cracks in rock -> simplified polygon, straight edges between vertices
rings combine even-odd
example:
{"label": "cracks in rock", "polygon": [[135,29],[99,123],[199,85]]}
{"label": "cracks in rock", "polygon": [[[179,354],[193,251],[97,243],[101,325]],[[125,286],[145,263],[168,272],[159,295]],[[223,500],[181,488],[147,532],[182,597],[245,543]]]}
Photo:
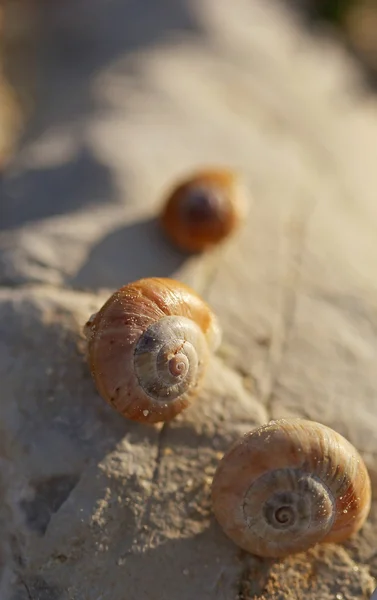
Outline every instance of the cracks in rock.
{"label": "cracks in rock", "polygon": [[252,598],[259,598],[259,595],[263,593],[263,590],[267,582],[271,566],[274,560],[259,557],[255,555],[250,555],[245,551],[241,551],[240,558],[242,564],[242,568],[237,587],[237,600],[248,600]]}
{"label": "cracks in rock", "polygon": [[376,578],[376,572],[377,566],[375,566],[375,560],[377,556],[377,551],[375,551],[367,557],[363,559],[362,564],[367,567],[369,573],[371,577]]}
{"label": "cracks in rock", "polygon": [[211,288],[216,278],[219,269],[219,265],[215,264],[209,271],[207,275],[202,291],[203,298],[207,298],[209,294]]}
{"label": "cracks in rock", "polygon": [[224,255],[224,248],[221,246],[212,250],[212,254],[207,257],[206,271],[203,283],[201,287],[201,294],[203,298],[207,298],[210,292],[212,286],[215,280],[220,267],[221,262]]}
{"label": "cracks in rock", "polygon": [[368,564],[374,560],[377,556],[377,551],[374,552],[365,559],[364,558],[364,563],[366,563]]}
{"label": "cracks in rock", "polygon": [[25,581],[21,580],[21,582],[25,589],[29,600],[33,600],[33,598],[30,591],[28,586]]}
{"label": "cracks in rock", "polygon": [[301,274],[308,228],[311,216],[315,207],[315,202],[309,200],[300,211],[294,210],[288,223],[291,236],[288,249],[288,266],[282,288],[281,308],[279,321],[276,326],[267,361],[267,373],[264,380],[260,386],[263,391],[261,399],[270,419],[272,419],[273,403],[276,389],[279,384],[279,379],[293,328],[297,309],[297,299],[301,278]]}
{"label": "cracks in rock", "polygon": [[[216,358],[222,362],[227,368],[240,378],[243,389],[249,394],[254,391],[253,397],[264,410],[269,414],[263,402],[263,395],[260,386],[259,381],[250,374],[250,372],[234,365],[229,364],[223,357],[218,350],[216,353]],[[221,261],[224,255],[224,247],[220,247],[213,251],[211,258],[209,260],[209,264],[205,280],[201,290],[201,295],[206,299],[209,295],[212,286],[215,280],[220,267]],[[246,383],[252,380],[252,388]]]}
{"label": "cracks in rock", "polygon": [[[297,306],[297,298],[301,275],[308,226],[316,204],[314,199],[308,198],[306,203],[300,202],[299,206],[295,206],[288,222],[289,232],[287,258],[288,265],[282,285],[281,309],[279,313],[278,320],[274,328],[273,337],[266,362],[266,372],[262,379],[253,378],[253,389],[256,399],[266,411],[268,420],[273,418],[272,407],[276,390],[279,384],[279,380],[294,324]],[[218,251],[213,254],[213,260],[210,261],[206,278],[201,291],[203,297],[208,297],[209,293],[217,274],[221,257]],[[245,379],[250,380],[250,373],[237,368],[224,361],[227,367],[239,376],[246,391],[250,392],[250,387],[245,384]]]}
{"label": "cracks in rock", "polygon": [[248,556],[246,552],[242,551],[241,556],[240,554],[240,559],[242,563],[242,567],[237,587],[237,600],[245,600],[248,598],[245,594],[246,590],[246,586],[249,578],[249,561],[250,557]]}
{"label": "cracks in rock", "polygon": [[158,485],[159,476],[160,472],[160,467],[163,454],[164,443],[166,439],[169,426],[169,422],[164,422],[164,423],[159,432],[157,444],[157,452],[155,460],[155,465],[151,481],[153,485]]}
{"label": "cracks in rock", "polygon": [[144,538],[143,545],[146,548],[150,547],[154,537],[154,532],[149,530],[149,526],[153,502],[155,498],[154,493],[159,485],[160,468],[162,460],[164,447],[169,427],[169,422],[164,422],[158,434],[157,446],[157,450],[155,458],[155,464],[151,480],[151,489],[146,499],[145,508],[141,516],[139,523],[139,528],[141,532],[147,532],[146,537],[141,533],[141,537]]}
{"label": "cracks in rock", "polygon": [[239,380],[242,390],[248,397],[251,401],[255,402],[262,411],[267,412],[261,398],[262,398],[259,390],[258,381],[246,370],[228,363],[226,359],[222,356],[221,352],[217,352],[215,356],[217,361],[220,363],[219,368],[229,371]]}

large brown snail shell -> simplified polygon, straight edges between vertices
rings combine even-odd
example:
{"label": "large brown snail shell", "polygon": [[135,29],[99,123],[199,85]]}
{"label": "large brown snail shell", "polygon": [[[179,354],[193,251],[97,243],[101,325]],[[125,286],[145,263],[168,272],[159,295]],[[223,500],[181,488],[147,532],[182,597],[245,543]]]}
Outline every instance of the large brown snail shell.
{"label": "large brown snail shell", "polygon": [[324,425],[299,419],[273,421],[247,434],[228,451],[221,461],[215,474],[212,487],[212,497],[215,516],[226,534],[239,546],[250,553],[265,557],[280,557],[305,550],[319,542],[341,542],[360,529],[368,515],[371,501],[371,488],[369,476],[363,461],[353,446],[339,434]]}
{"label": "large brown snail shell", "polygon": [[174,244],[184,251],[193,252],[199,252],[219,243],[237,229],[246,213],[246,199],[238,177],[229,169],[208,169],[196,173],[179,183],[171,192],[164,207],[161,217],[162,226],[167,235]]}
{"label": "large brown snail shell", "polygon": [[171,279],[147,278],[124,286],[112,295],[99,312],[90,318],[84,329],[87,340],[87,351],[90,368],[99,394],[118,411],[129,419],[151,423],[170,420],[187,406],[198,393],[210,352],[215,350],[220,341],[220,330],[215,316],[205,302],[193,291],[183,284]]}

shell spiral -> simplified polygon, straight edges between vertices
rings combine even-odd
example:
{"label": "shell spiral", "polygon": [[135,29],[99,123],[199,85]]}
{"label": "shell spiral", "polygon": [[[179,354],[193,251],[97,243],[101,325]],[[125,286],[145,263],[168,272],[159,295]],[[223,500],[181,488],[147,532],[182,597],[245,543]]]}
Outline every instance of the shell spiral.
{"label": "shell spiral", "polygon": [[242,548],[256,555],[267,557],[281,557],[306,550],[319,542],[341,542],[360,529],[369,513],[371,498],[371,487],[368,473],[361,457],[350,443],[334,431],[320,424],[299,419],[285,420],[274,421],[247,434],[225,454],[215,474],[212,487],[212,497],[215,516],[226,534]]}
{"label": "shell spiral", "polygon": [[189,405],[192,399],[198,394],[210,353],[218,346],[221,334],[216,318],[205,302],[187,286],[171,279],[148,278],[140,280],[126,286],[114,293],[97,314],[88,321],[84,329],[87,340],[87,351],[90,368],[98,391],[103,398],[122,414],[131,419],[150,423],[169,420]]}

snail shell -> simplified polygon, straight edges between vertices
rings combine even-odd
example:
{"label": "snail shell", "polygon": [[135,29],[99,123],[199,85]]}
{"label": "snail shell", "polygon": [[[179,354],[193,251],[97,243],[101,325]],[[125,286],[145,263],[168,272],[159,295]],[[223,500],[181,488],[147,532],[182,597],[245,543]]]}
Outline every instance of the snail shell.
{"label": "snail shell", "polygon": [[237,545],[253,554],[266,557],[280,557],[305,550],[319,542],[341,542],[360,529],[369,513],[371,498],[371,488],[369,476],[362,459],[353,446],[334,430],[317,423],[298,419],[282,420],[274,421],[247,434],[226,453],[219,465],[213,480],[212,495],[214,513],[223,530]]}
{"label": "snail shell", "polygon": [[166,202],[161,218],[162,225],[167,235],[176,246],[185,251],[194,252],[200,252],[218,243],[228,236],[237,229],[246,213],[246,199],[238,178],[232,171],[224,169],[213,169],[199,172],[181,182],[173,189]]}
{"label": "snail shell", "polygon": [[170,279],[148,278],[126,285],[113,294],[97,314],[93,315],[83,329],[87,339],[87,351],[90,368],[99,394],[119,412],[129,419],[151,423],[170,420],[187,406],[197,394],[207,364],[209,353],[217,348],[221,335],[217,320],[205,302],[189,288],[183,284]]}

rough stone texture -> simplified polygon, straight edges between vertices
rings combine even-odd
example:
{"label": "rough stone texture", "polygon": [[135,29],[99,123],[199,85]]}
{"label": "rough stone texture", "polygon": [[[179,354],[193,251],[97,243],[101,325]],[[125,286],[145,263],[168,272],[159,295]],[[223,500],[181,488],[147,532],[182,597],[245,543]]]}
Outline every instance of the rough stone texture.
{"label": "rough stone texture", "polygon": [[[209,496],[211,477],[222,454],[239,435],[272,417],[301,416],[318,420],[343,433],[363,453],[377,494],[376,373],[377,326],[375,161],[373,153],[377,132],[376,101],[364,93],[356,69],[338,47],[326,39],[312,39],[289,12],[266,0],[241,0],[235,5],[215,0],[64,1],[45,8],[37,112],[18,153],[0,183],[0,384],[0,600],[208,600],[371,598],[377,574],[377,513],[375,505],[362,532],[342,547],[326,546],[279,562],[264,561],[244,555],[222,533],[212,517]],[[115,288],[140,276],[175,276],[193,285],[214,307],[224,328],[224,342],[210,364],[203,391],[196,403],[168,426],[146,427],[123,420],[97,396],[84,360],[81,326]],[[243,173],[254,200],[242,232],[217,251],[191,259],[172,249],[162,236],[155,220],[165,191],[172,181],[193,167],[220,163],[236,167]]]}
{"label": "rough stone texture", "polygon": [[29,588],[31,597],[39,598],[39,586],[46,586],[48,598],[122,597],[125,585],[134,590],[135,598],[191,598],[193,593],[204,598],[213,597],[218,587],[225,587],[227,595],[236,584],[241,567],[234,549],[220,532],[211,515],[209,495],[211,478],[219,458],[232,441],[246,430],[266,421],[268,415],[251,393],[246,391],[239,376],[215,358],[209,369],[205,387],[198,402],[168,426],[150,427],[128,422],[109,407],[96,395],[83,355],[83,342],[78,328],[103,300],[88,294],[41,287],[0,292],[1,328],[2,399],[0,416],[1,428],[2,521],[7,534],[2,544],[7,563],[0,598],[12,598],[14,583],[9,570],[15,575],[19,586]]}

